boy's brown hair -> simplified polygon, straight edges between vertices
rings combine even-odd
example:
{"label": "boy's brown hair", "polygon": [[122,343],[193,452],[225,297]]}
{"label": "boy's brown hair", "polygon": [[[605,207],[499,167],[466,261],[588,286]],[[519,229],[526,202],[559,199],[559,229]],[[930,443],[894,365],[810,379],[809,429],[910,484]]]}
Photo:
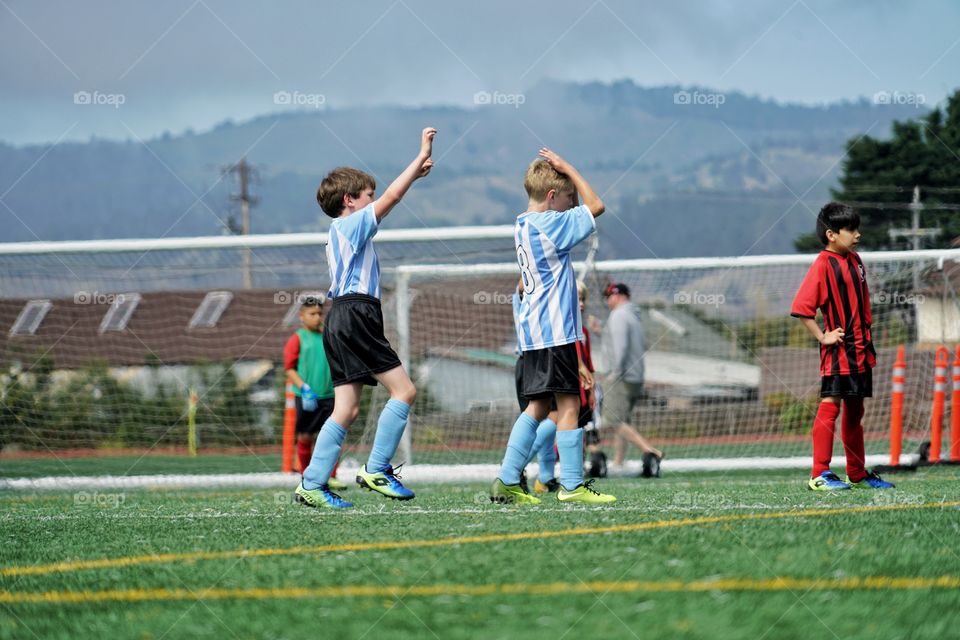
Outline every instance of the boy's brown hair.
{"label": "boy's brown hair", "polygon": [[557,171],[545,159],[536,159],[528,167],[524,181],[524,187],[530,200],[541,202],[546,200],[548,192],[552,190],[558,193],[575,190],[573,184],[569,177]]}
{"label": "boy's brown hair", "polygon": [[317,200],[325,214],[333,218],[339,217],[344,208],[343,199],[346,194],[354,198],[358,198],[363,190],[376,187],[375,179],[370,175],[362,171],[349,167],[338,167],[331,171],[322,181],[317,191]]}

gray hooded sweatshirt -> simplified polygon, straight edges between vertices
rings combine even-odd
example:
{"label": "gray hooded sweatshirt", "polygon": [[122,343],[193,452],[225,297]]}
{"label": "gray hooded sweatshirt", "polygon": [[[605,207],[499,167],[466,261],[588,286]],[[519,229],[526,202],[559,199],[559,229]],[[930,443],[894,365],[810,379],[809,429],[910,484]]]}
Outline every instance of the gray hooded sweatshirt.
{"label": "gray hooded sweatshirt", "polygon": [[644,379],[644,365],[643,358],[645,347],[642,325],[638,309],[631,303],[626,303],[616,307],[610,314],[605,328],[608,360],[610,364],[610,374],[631,383],[642,383]]}

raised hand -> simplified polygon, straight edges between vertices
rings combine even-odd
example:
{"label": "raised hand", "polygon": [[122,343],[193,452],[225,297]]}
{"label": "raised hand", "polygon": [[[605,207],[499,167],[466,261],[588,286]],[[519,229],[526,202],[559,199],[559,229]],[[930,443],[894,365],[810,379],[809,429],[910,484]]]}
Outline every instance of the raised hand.
{"label": "raised hand", "polygon": [[433,140],[437,132],[436,128],[428,127],[422,130],[420,155],[424,158],[430,158],[432,154],[432,148]]}
{"label": "raised hand", "polygon": [[424,162],[421,167],[421,169],[416,178],[422,178],[428,175],[434,164],[432,159],[427,158]]}

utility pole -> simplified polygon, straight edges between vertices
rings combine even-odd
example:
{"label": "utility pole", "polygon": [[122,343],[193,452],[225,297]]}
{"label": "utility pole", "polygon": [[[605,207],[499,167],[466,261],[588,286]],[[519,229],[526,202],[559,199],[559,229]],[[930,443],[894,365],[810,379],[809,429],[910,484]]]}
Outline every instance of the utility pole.
{"label": "utility pole", "polygon": [[[251,231],[250,210],[260,199],[249,194],[249,184],[258,178],[256,171],[247,162],[243,156],[238,163],[223,167],[223,174],[237,174],[239,179],[240,193],[230,195],[231,201],[240,201],[241,217],[239,228],[232,217],[228,220],[228,230],[235,234],[249,235]],[[250,249],[246,246],[242,249],[243,267],[243,288],[248,289],[252,288],[252,258]]]}
{"label": "utility pole", "polygon": [[[915,252],[921,248],[921,237],[938,237],[941,232],[941,228],[920,228],[920,214],[925,207],[920,200],[920,186],[915,185],[911,202],[909,206],[912,215],[911,228],[890,228],[888,232],[891,239],[895,240],[901,237],[907,237],[911,239],[912,248]],[[919,266],[915,261],[912,268],[913,276],[913,286],[914,292],[920,288],[920,279]]]}

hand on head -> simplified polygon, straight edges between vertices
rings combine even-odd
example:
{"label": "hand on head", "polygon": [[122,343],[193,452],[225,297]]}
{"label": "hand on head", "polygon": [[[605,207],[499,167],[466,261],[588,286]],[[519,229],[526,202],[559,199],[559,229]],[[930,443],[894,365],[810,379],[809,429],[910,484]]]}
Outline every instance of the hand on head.
{"label": "hand on head", "polygon": [[539,150],[538,155],[544,159],[556,170],[561,173],[566,173],[565,169],[568,167],[568,163],[558,154],[545,147]]}

